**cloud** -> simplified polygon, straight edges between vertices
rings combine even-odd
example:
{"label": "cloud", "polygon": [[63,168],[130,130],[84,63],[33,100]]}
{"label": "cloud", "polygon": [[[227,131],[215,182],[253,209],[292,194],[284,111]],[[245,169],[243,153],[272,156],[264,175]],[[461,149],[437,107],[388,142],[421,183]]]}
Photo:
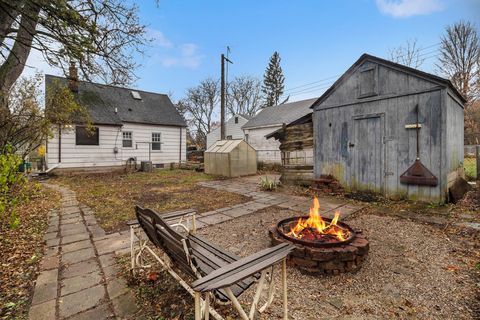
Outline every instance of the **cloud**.
{"label": "cloud", "polygon": [[191,43],[186,43],[177,46],[170,52],[164,55],[159,55],[159,60],[163,67],[184,67],[194,69],[198,67],[201,63],[203,56],[198,51],[198,45]]}
{"label": "cloud", "polygon": [[148,37],[153,39],[150,51],[152,54],[148,63],[149,67],[155,64],[159,64],[166,68],[173,67],[183,67],[193,69],[197,68],[201,63],[204,56],[200,54],[198,45],[191,43],[186,43],[176,44],[165,36],[161,31],[154,29],[148,29]]}
{"label": "cloud", "polygon": [[399,18],[404,18],[417,15],[423,15],[428,14],[442,10],[444,7],[440,0],[376,0],[376,3],[379,10],[384,14]]}
{"label": "cloud", "polygon": [[148,33],[147,37],[152,39],[154,47],[155,46],[156,46],[169,49],[173,47],[173,43],[160,31],[155,29],[148,29]]}

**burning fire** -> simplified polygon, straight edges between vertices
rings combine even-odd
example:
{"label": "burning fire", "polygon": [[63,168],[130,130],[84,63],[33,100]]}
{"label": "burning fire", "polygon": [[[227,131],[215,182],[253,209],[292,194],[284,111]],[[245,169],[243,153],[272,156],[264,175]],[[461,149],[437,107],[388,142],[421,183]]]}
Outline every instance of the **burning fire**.
{"label": "burning fire", "polygon": [[315,241],[329,242],[338,241],[345,241],[350,235],[350,231],[337,225],[340,214],[340,212],[336,212],[334,217],[329,224],[324,221],[319,213],[320,206],[317,198],[315,197],[313,201],[313,205],[310,210],[308,219],[299,218],[296,224],[291,227],[290,231],[287,235],[300,239]]}

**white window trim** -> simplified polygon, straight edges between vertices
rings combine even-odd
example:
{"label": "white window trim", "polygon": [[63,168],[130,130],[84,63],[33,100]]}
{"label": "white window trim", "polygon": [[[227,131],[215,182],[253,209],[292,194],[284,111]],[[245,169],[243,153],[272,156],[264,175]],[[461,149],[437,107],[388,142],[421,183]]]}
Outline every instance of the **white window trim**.
{"label": "white window trim", "polygon": [[[126,131],[122,131],[122,148],[125,149],[134,149],[133,135],[133,131]],[[123,146],[123,142],[124,140],[128,140],[129,139],[124,139],[123,133],[127,133],[129,132],[131,135],[131,139],[130,139],[132,142],[132,146],[130,147],[125,147]]]}
{"label": "white window trim", "polygon": [[[151,135],[151,141],[150,148],[152,152],[162,152],[163,150],[163,148],[162,143],[163,145],[162,138],[162,133],[160,132],[152,132]],[[160,136],[160,141],[153,141],[153,135],[155,134],[159,134]],[[160,148],[159,150],[153,149],[153,143],[158,143],[160,144]]]}

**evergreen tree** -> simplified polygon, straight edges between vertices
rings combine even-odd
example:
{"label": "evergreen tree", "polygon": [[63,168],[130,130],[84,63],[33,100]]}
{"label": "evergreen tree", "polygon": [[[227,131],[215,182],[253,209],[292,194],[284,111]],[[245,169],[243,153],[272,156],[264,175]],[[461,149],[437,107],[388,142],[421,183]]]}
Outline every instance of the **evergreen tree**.
{"label": "evergreen tree", "polygon": [[279,104],[280,98],[284,91],[284,82],[285,78],[280,64],[281,59],[278,52],[275,51],[271,57],[267,68],[265,72],[263,81],[262,90],[265,96],[265,107],[273,106]]}

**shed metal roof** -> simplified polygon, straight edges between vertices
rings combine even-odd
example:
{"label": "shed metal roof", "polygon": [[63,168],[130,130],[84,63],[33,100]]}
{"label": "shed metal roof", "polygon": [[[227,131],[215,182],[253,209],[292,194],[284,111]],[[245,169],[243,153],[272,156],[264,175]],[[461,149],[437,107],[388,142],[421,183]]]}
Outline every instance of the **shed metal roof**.
{"label": "shed metal roof", "polygon": [[[161,125],[178,126],[185,127],[186,123],[173,104],[167,95],[120,87],[82,81],[78,81],[78,93],[75,94],[81,105],[86,108],[94,124],[101,124],[120,125],[125,122]],[[46,87],[53,85],[57,80],[60,85],[68,85],[67,78],[50,75],[45,75],[45,82]],[[137,92],[141,99],[135,98],[133,92]]]}
{"label": "shed metal roof", "polygon": [[314,99],[310,99],[293,102],[265,108],[261,110],[258,114],[247,122],[242,128],[243,129],[267,126],[272,125],[281,125],[285,123],[289,123],[303,116],[312,112],[310,108],[317,98],[312,98]]}

